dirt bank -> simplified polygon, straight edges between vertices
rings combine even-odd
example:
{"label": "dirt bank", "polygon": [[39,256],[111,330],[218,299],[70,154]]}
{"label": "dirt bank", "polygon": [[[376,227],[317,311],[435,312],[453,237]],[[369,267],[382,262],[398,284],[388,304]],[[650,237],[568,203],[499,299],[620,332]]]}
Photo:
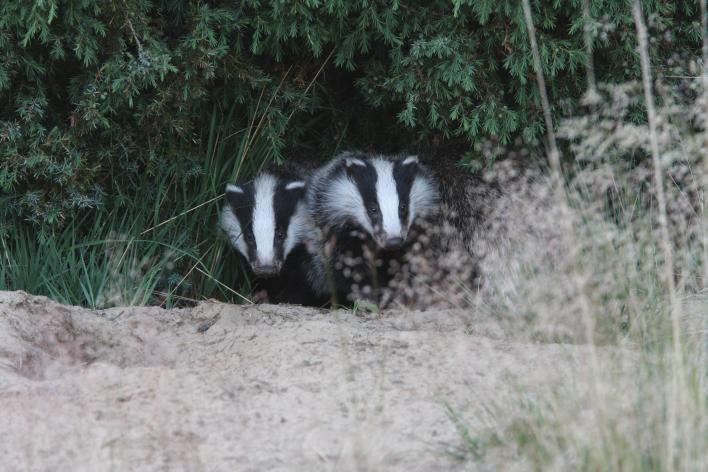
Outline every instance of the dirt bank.
{"label": "dirt bank", "polygon": [[122,308],[98,311],[62,305],[21,292],[0,292],[0,456],[8,470],[359,470],[433,470],[470,467],[446,453],[460,445],[461,438],[446,410],[447,404],[464,417],[471,431],[482,432],[509,423],[522,398],[535,398],[571,382],[582,391],[582,374],[589,349],[582,346],[507,342],[493,328],[458,312],[387,313],[375,319],[346,312],[329,312],[291,306],[237,306],[206,302],[192,309]]}

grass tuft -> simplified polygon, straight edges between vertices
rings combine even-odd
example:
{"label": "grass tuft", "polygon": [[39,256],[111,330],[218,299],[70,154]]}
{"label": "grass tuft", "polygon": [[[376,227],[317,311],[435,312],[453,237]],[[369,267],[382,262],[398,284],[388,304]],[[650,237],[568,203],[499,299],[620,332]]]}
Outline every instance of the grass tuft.
{"label": "grass tuft", "polygon": [[112,199],[113,207],[88,213],[81,219],[47,233],[28,222],[13,220],[5,214],[6,224],[0,228],[0,290],[24,290],[33,294],[44,295],[63,303],[99,308],[123,305],[159,305],[169,308],[211,298],[237,303],[249,300],[244,296],[249,290],[244,267],[217,227],[218,212],[226,183],[255,173],[274,158],[272,150],[253,123],[264,123],[254,118],[267,113],[267,109],[254,111],[252,120],[237,118],[238,104],[229,110],[213,110],[203,139],[204,147],[197,171],[181,180],[155,178],[146,172],[128,197]]}

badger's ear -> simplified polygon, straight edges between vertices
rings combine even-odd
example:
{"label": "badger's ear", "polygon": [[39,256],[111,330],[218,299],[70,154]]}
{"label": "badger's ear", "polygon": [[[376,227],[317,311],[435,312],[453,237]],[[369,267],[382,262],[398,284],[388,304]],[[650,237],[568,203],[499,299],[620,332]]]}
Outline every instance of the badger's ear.
{"label": "badger's ear", "polygon": [[347,172],[350,175],[355,171],[356,167],[360,167],[365,168],[367,164],[362,160],[357,158],[349,157],[345,157],[344,160],[344,165]]}
{"label": "badger's ear", "polygon": [[238,207],[242,205],[244,199],[245,193],[244,189],[240,186],[235,184],[227,184],[225,193],[226,195],[226,199],[232,207]]}
{"label": "badger's ear", "polygon": [[300,180],[296,180],[298,181],[292,181],[288,183],[284,186],[286,191],[295,190],[300,190],[304,189],[305,185],[305,182]]}
{"label": "badger's ear", "polygon": [[405,166],[411,165],[415,165],[419,164],[419,160],[417,155],[412,155],[407,157],[402,161],[402,165]]}
{"label": "badger's ear", "polygon": [[239,186],[234,184],[227,184],[226,187],[226,191],[225,189],[226,194],[242,194],[244,193],[243,189]]}

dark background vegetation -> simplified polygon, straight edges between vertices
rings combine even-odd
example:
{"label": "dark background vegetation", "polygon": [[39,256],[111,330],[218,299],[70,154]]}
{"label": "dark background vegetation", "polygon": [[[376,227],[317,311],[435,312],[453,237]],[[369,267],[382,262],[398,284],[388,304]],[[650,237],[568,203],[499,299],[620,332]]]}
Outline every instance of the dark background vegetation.
{"label": "dark background vegetation", "polygon": [[[484,164],[483,145],[542,147],[543,121],[521,3],[515,0],[447,1],[202,1],[6,0],[0,4],[0,175],[0,288],[28,290],[69,302],[101,307],[115,303],[165,303],[208,297],[237,300],[239,263],[214,227],[224,182],[247,176],[265,164],[292,159],[324,159],[343,149],[356,148],[388,152],[425,152],[455,143],[460,163]],[[585,83],[582,0],[532,1],[543,68],[556,117],[578,113]],[[591,1],[593,52],[598,82],[622,82],[640,77],[630,6],[620,0]],[[652,36],[651,51],[658,76],[683,73],[671,66],[700,51],[701,37],[698,1],[643,1]]]}

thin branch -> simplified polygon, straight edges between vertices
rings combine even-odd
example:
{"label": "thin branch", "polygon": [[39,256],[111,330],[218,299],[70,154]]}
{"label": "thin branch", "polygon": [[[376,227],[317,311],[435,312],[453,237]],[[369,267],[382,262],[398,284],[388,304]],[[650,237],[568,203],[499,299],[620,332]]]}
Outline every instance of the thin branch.
{"label": "thin branch", "polygon": [[[181,285],[186,279],[193,271],[197,267],[200,262],[198,260],[192,267],[170,291],[165,294],[164,301],[160,304],[162,305],[168,300]],[[186,297],[182,297],[180,298],[184,298]]]}
{"label": "thin branch", "polygon": [[220,195],[187,210],[164,221],[145,230],[140,233],[141,236],[150,231],[157,228],[162,226],[201,207],[208,204],[220,199],[225,196],[225,193],[220,194]]}
{"label": "thin branch", "polygon": [[215,282],[240,298],[245,301],[252,305],[254,304],[254,302],[229,287],[225,284],[203,271],[198,267],[196,267],[196,270],[208,278],[214,281]]}
{"label": "thin branch", "polygon": [[126,13],[126,23],[132,34],[134,42],[135,42],[139,52],[142,56],[143,51],[143,47],[141,42],[139,40],[135,30],[131,21],[129,15],[130,10],[125,0],[122,1],[125,7]]}
{"label": "thin branch", "polygon": [[293,66],[291,65],[283,76],[275,91],[273,93],[265,109],[253,134],[249,141],[248,137],[235,174],[234,180],[237,180],[243,163],[247,156],[248,152],[252,146],[256,138],[259,133],[268,111],[273,102],[273,101],[281,89],[287,77],[290,73]]}
{"label": "thin branch", "polygon": [[320,67],[307,86],[303,94],[301,99],[298,103],[296,107],[294,107],[285,123],[287,124],[297,109],[301,105],[305,95],[307,94],[311,87],[317,79],[335,52],[335,48],[332,48],[329,54],[323,62]]}
{"label": "thin branch", "polygon": [[548,157],[555,182],[559,189],[562,182],[562,176],[560,164],[560,157],[556,141],[551,113],[550,105],[547,94],[540,56],[536,40],[535,30],[530,7],[529,0],[523,0],[522,4],[527,28],[531,45],[534,64],[543,111],[549,148]]}

